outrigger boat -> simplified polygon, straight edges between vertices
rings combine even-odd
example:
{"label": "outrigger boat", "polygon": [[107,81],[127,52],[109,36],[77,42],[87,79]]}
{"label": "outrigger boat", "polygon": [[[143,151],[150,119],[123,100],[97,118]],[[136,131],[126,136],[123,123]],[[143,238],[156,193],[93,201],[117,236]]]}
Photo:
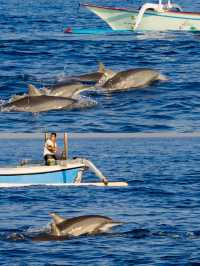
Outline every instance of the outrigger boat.
{"label": "outrigger boat", "polygon": [[163,3],[163,1],[159,0],[158,4],[150,3],[145,3],[139,10],[133,9],[133,10],[118,8],[106,7],[98,6],[90,4],[81,4],[85,7],[98,16],[108,24],[113,30],[146,31],[200,31],[200,13],[188,12],[183,12],[182,8],[178,5],[173,3],[169,0],[167,3]]}
{"label": "outrigger boat", "polygon": [[[33,185],[66,186],[66,185],[71,186],[125,186],[129,185],[125,182],[109,182],[108,180],[96,166],[92,162],[88,160],[83,158],[67,159],[67,136],[65,133],[64,141],[65,145],[64,154],[65,159],[57,161],[55,165],[46,166],[44,163],[34,163],[30,161],[24,160],[17,166],[13,167],[4,167],[0,168],[0,187],[10,187],[29,186]],[[83,182],[83,174],[88,168],[101,180],[98,182]]]}

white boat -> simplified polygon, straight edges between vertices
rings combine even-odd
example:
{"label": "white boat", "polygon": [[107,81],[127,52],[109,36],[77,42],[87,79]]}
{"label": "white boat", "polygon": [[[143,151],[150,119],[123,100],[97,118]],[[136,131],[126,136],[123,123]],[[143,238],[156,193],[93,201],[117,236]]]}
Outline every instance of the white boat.
{"label": "white boat", "polygon": [[170,0],[166,3],[164,3],[160,0],[158,4],[151,3],[147,3],[143,5],[140,9],[129,9],[108,7],[98,6],[90,4],[81,4],[85,7],[98,16],[103,20],[114,30],[151,31],[200,31],[200,13],[188,12],[183,12],[182,8],[179,5],[171,3]]}
{"label": "white boat", "polygon": [[[60,186],[125,186],[129,185],[125,182],[110,182],[92,162],[86,159],[82,158],[75,158],[77,159],[58,161],[57,165],[51,166],[47,166],[40,164],[30,163],[13,167],[0,167],[0,187],[13,187],[30,186],[37,185]],[[87,169],[91,170],[99,179],[99,181],[91,182],[86,182],[83,179],[83,174]]]}
{"label": "white boat", "polygon": [[[39,163],[34,162],[27,160],[22,160],[20,164],[12,167],[8,166],[4,167],[0,167],[0,187],[16,187],[37,185],[62,186],[88,186],[92,185],[97,186],[125,186],[129,185],[125,182],[110,182],[96,166],[90,161],[84,158],[67,159],[67,153],[68,149],[67,144],[67,134],[64,134],[64,149],[63,153],[64,155],[63,160],[59,160],[53,165],[44,165],[43,161]],[[92,171],[100,180],[93,182],[86,182],[83,178],[83,173],[88,169]]]}

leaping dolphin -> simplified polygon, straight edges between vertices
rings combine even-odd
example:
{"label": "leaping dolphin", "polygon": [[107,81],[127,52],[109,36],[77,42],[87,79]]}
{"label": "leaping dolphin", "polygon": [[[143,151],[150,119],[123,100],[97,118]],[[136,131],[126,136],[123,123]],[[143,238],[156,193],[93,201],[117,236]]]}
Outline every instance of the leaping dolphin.
{"label": "leaping dolphin", "polygon": [[87,235],[103,233],[106,232],[110,229],[115,226],[121,225],[123,223],[121,222],[115,221],[108,217],[99,215],[87,215],[71,218],[66,219],[62,217],[55,213],[50,213],[50,214],[53,219],[52,223],[51,224],[51,230],[50,234],[54,236],[62,236],[75,237],[83,235]]}
{"label": "leaping dolphin", "polygon": [[39,96],[26,96],[6,104],[5,104],[1,107],[1,111],[9,111],[26,112],[30,112],[34,113],[43,112],[51,110],[68,109],[78,107],[78,101],[74,99],[66,98],[62,97],[58,97],[43,95]]}
{"label": "leaping dolphin", "polygon": [[142,88],[148,85],[149,85],[155,81],[166,81],[167,79],[166,77],[155,70],[146,68],[137,68],[135,69],[131,69],[119,72],[111,78],[106,81],[102,86],[102,88],[106,90],[111,92],[114,91],[127,90],[133,88]]}
{"label": "leaping dolphin", "polygon": [[78,84],[71,84],[55,87],[51,90],[47,88],[40,90],[34,86],[30,84],[28,87],[28,93],[21,95],[16,95],[10,99],[9,103],[5,104],[1,107],[1,111],[7,111],[28,112],[36,113],[39,112],[43,112],[51,110],[69,109],[80,108],[90,107],[90,106],[94,105],[94,101],[81,101],[81,99],[75,96],[83,90],[87,88],[82,87]]}
{"label": "leaping dolphin", "polygon": [[[11,98],[9,103],[5,104],[1,107],[1,111],[4,111],[6,107],[11,111],[34,112],[40,112],[52,110],[72,108],[90,107],[95,103],[87,102],[85,101],[81,103],[80,98],[80,93],[87,90],[95,90],[100,91],[102,87],[106,92],[122,91],[130,89],[142,88],[150,84],[155,81],[165,81],[168,79],[166,77],[155,70],[146,68],[139,68],[135,69],[131,69],[115,73],[112,71],[105,72],[101,79],[97,82],[95,86],[86,86],[80,82],[76,81],[64,81],[57,84],[53,86],[48,86],[40,90],[33,85],[29,85],[29,89],[28,94],[21,95],[17,95]],[[104,67],[102,65],[102,73]]]}
{"label": "leaping dolphin", "polygon": [[60,82],[55,85],[46,87],[42,90],[42,93],[44,93],[47,95],[52,96],[56,96],[72,98],[76,98],[81,92],[86,91],[91,89],[91,87],[83,85],[82,83],[78,82]]}

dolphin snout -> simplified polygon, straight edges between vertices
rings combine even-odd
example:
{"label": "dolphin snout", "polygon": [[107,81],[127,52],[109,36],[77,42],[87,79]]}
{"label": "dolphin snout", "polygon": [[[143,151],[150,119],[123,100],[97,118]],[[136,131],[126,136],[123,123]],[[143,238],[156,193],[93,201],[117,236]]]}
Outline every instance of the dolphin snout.
{"label": "dolphin snout", "polygon": [[53,212],[49,212],[48,214],[52,217],[55,217],[53,216],[57,213]]}

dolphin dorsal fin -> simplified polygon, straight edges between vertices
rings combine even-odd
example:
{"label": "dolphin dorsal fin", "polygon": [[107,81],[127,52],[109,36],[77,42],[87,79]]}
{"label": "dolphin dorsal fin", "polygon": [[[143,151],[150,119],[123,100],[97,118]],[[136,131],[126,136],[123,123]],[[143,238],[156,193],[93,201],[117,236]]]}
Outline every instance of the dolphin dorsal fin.
{"label": "dolphin dorsal fin", "polygon": [[29,96],[41,96],[42,94],[39,89],[37,89],[34,85],[30,84],[29,83],[28,88]]}
{"label": "dolphin dorsal fin", "polygon": [[60,236],[61,234],[61,233],[57,225],[57,223],[56,225],[54,221],[51,225],[51,232],[53,235]]}
{"label": "dolphin dorsal fin", "polygon": [[53,221],[56,225],[62,223],[65,219],[66,221],[66,219],[62,217],[55,213],[50,213],[51,218],[52,216]]}
{"label": "dolphin dorsal fin", "polygon": [[104,73],[106,70],[105,65],[101,62],[99,62],[98,72],[100,73]]}

